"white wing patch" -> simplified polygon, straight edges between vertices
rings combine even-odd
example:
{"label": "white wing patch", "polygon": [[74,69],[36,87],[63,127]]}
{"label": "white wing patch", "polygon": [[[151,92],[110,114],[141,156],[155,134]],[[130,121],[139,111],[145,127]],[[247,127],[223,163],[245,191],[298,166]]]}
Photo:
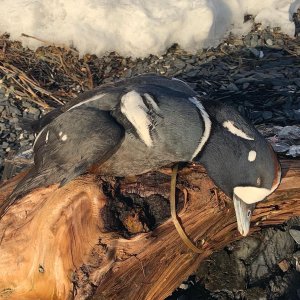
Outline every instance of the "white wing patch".
{"label": "white wing patch", "polygon": [[191,160],[197,156],[200,152],[203,147],[207,141],[210,135],[211,127],[211,120],[210,120],[208,115],[203,106],[197,98],[193,97],[189,98],[189,100],[194,104],[195,104],[198,109],[199,110],[204,122],[204,131],[202,137],[201,137],[198,145],[192,156]]}
{"label": "white wing patch", "polygon": [[233,121],[229,121],[229,120],[222,123],[223,127],[227,129],[230,132],[235,135],[247,140],[254,140],[254,138],[250,137],[244,132],[242,130],[235,126]]}
{"label": "white wing patch", "polygon": [[90,98],[88,98],[88,99],[77,104],[68,109],[67,111],[69,111],[84,104],[94,101],[101,99],[102,97],[106,95],[107,94],[98,94]]}
{"label": "white wing patch", "polygon": [[[142,98],[140,94],[133,90],[124,95],[121,99],[121,111],[126,117],[129,121],[134,127],[136,129],[137,133],[144,143],[149,147],[151,147],[153,143],[152,139],[150,135],[150,127],[152,124],[148,109],[144,103]],[[157,107],[156,103],[155,104]]]}

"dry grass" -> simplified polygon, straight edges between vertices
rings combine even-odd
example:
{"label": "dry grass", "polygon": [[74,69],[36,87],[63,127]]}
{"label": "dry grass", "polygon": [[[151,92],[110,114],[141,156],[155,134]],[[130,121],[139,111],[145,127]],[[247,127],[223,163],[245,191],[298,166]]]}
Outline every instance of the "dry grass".
{"label": "dry grass", "polygon": [[[80,58],[77,51],[70,48],[50,45],[44,40],[45,46],[39,48],[35,51],[23,47],[20,42],[10,40],[8,34],[0,36],[0,75],[1,79],[0,83],[1,87],[5,89],[6,93],[11,95],[17,99],[26,99],[31,101],[44,108],[61,105],[68,99],[76,96],[81,91],[92,89],[95,84],[99,84],[103,78],[103,60],[93,55],[86,55]],[[29,38],[34,38],[29,36],[23,35]]]}
{"label": "dry grass", "polygon": [[[109,53],[101,57],[87,54],[80,58],[77,50],[64,45],[52,45],[47,41],[39,39],[44,45],[34,51],[22,46],[21,42],[11,41],[8,34],[5,34],[0,37],[0,86],[4,89],[6,93],[12,96],[16,99],[25,99],[35,103],[45,109],[58,106],[77,96],[79,92],[89,90],[100,84],[107,78],[116,78],[124,76],[124,71],[135,67],[141,59],[124,58],[115,53]],[[227,56],[232,51],[230,45],[240,45],[236,47],[243,48],[241,39],[237,44],[234,37],[230,35],[226,41],[216,49],[208,49],[201,54],[201,58],[206,59],[212,56],[216,57]],[[291,38],[283,34],[273,31],[273,35],[275,39],[281,39],[284,43],[281,48],[285,50],[292,56],[298,56],[300,53],[299,40]],[[169,49],[165,55],[171,52],[173,57],[175,57],[188,54],[178,47],[174,46]],[[152,56],[148,56],[149,63],[155,66],[151,69],[143,70],[145,72],[157,72],[154,61],[159,58]],[[38,39],[37,38],[24,34],[23,37],[30,39]],[[256,27],[252,30],[259,33],[260,31]],[[241,56],[235,58],[241,60]],[[176,73],[168,75],[176,76]]]}

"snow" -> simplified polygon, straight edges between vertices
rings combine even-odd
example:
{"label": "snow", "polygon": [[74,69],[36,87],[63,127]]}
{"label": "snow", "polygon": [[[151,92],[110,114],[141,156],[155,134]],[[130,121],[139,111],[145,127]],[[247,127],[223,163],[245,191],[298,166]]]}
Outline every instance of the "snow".
{"label": "snow", "polygon": [[0,0],[0,33],[9,32],[12,39],[20,40],[27,46],[34,48],[44,44],[34,39],[22,37],[22,33],[56,44],[76,47],[81,54],[90,53],[100,55],[106,52],[116,51],[123,56],[144,57],[150,54],[159,55],[174,43],[178,43],[184,49],[194,52],[200,49],[217,45],[230,31],[238,35],[246,34],[251,28],[251,22],[243,23],[244,14],[253,14],[256,22],[262,22],[262,26],[281,27],[282,31],[290,35],[294,34],[294,25],[292,21],[292,15],[300,5],[300,0],[144,0],[7,0]]}

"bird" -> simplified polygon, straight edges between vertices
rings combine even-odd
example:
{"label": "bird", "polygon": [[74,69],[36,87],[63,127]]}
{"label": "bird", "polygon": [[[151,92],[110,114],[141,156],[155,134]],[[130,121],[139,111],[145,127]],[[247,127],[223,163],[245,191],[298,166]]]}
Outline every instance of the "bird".
{"label": "bird", "polygon": [[13,191],[9,198],[0,207],[2,214],[22,196],[34,189],[58,183],[60,188],[78,176],[87,172],[118,177],[134,176],[162,168],[167,165],[183,162],[191,162],[203,164],[207,170],[208,174],[218,187],[233,200],[239,231],[244,237],[249,231],[251,214],[256,203],[263,200],[278,187],[281,176],[280,165],[271,147],[258,131],[233,108],[214,100],[203,100],[200,95],[182,80],[151,74],[144,74],[98,87],[83,94],[73,101],[46,114],[34,127],[39,131],[33,145],[34,165]]}

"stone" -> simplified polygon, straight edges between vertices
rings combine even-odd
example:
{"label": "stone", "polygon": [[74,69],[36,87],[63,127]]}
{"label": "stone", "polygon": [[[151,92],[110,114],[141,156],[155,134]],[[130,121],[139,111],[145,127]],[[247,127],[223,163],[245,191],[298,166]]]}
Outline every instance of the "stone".
{"label": "stone", "polygon": [[300,126],[292,125],[294,126],[287,126],[283,127],[279,133],[278,132],[278,136],[279,138],[290,139],[299,139],[300,137]]}
{"label": "stone", "polygon": [[179,59],[177,59],[173,62],[174,66],[178,69],[181,69],[185,67],[186,66],[185,62]]}
{"label": "stone", "polygon": [[259,50],[258,50],[255,48],[248,48],[253,55],[258,58],[263,58],[264,56],[264,55],[263,51]]}
{"label": "stone", "polygon": [[244,263],[241,261],[236,259],[234,255],[230,254],[224,250],[219,252],[212,254],[209,261],[207,261],[201,265],[197,273],[198,277],[204,278],[203,283],[204,281],[205,288],[212,292],[223,290],[243,290],[246,286],[245,280],[246,274],[246,269]]}
{"label": "stone", "polygon": [[300,272],[300,251],[295,252],[293,255],[294,260],[295,258],[295,266],[297,271]]}
{"label": "stone", "polygon": [[244,260],[244,261],[248,259],[254,254],[256,253],[256,251],[260,245],[261,243],[262,242],[258,239],[254,237],[249,236],[237,242],[235,246],[235,250],[234,250],[233,254],[236,258],[240,260]]}
{"label": "stone", "polygon": [[233,83],[231,83],[227,85],[227,90],[234,91],[239,91],[238,87]]}
{"label": "stone", "polygon": [[258,254],[251,262],[249,270],[249,278],[251,283],[254,283],[264,279],[268,278],[277,264],[285,258],[288,254],[293,253],[294,248],[295,244],[293,239],[288,232],[281,231],[273,229],[268,229],[265,233],[265,237],[259,249]]}
{"label": "stone", "polygon": [[271,144],[275,152],[280,153],[284,153],[288,151],[290,149],[290,145],[286,143],[283,142],[273,143],[272,140],[269,140],[269,141]]}
{"label": "stone", "polygon": [[294,158],[300,156],[300,145],[294,145],[290,146],[290,147],[287,153],[286,154],[286,155],[294,157]]}
{"label": "stone", "polygon": [[287,272],[289,269],[289,262],[288,264],[287,260],[283,259],[285,260],[283,260],[278,263],[279,268],[284,272]]}
{"label": "stone", "polygon": [[292,228],[289,230],[289,232],[290,234],[298,245],[300,245],[300,230]]}
{"label": "stone", "polygon": [[246,289],[245,294],[245,298],[243,299],[252,300],[267,300],[267,291],[260,287],[252,287],[254,288],[250,288]]}
{"label": "stone", "polygon": [[264,111],[262,115],[265,120],[268,120],[272,118],[273,114],[271,111]]}

